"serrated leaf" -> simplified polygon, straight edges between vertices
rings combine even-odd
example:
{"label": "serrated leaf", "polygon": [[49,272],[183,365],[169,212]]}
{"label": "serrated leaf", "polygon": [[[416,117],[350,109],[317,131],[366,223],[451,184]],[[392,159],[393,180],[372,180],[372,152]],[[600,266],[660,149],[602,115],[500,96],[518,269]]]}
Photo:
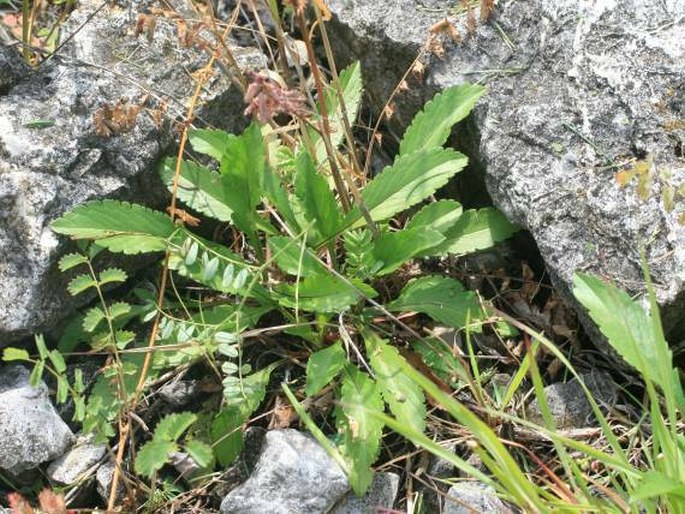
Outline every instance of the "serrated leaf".
{"label": "serrated leaf", "polygon": [[279,303],[285,307],[296,308],[310,312],[339,312],[357,302],[361,297],[361,293],[368,297],[374,297],[378,294],[368,285],[358,281],[352,281],[354,287],[333,276],[327,275],[316,275],[304,279],[296,285],[282,284],[275,288],[280,295],[278,299]]}
{"label": "serrated leaf", "polygon": [[175,225],[167,215],[136,204],[112,200],[97,200],[79,206],[52,222],[51,227],[53,231],[70,236],[74,239],[90,239],[96,241],[98,245],[108,249],[113,252],[122,252],[126,254],[134,254],[164,250],[166,246],[165,240],[175,231]]}
{"label": "serrated leaf", "polygon": [[181,436],[197,419],[197,415],[188,412],[170,414],[161,419],[157,425],[154,432],[153,440],[158,441],[177,441]]}
{"label": "serrated leaf", "polygon": [[94,307],[89,309],[83,319],[82,326],[83,330],[90,333],[94,331],[102,320],[106,317],[103,311],[100,307]]}
{"label": "serrated leaf", "polygon": [[64,358],[61,353],[57,350],[52,350],[49,354],[49,359],[54,369],[57,373],[62,374],[66,371],[67,367]]}
{"label": "serrated leaf", "polygon": [[74,296],[92,287],[96,287],[96,282],[88,275],[83,274],[75,277],[70,281],[67,287],[68,290],[71,295]]}
{"label": "serrated leaf", "polygon": [[326,272],[326,268],[320,263],[307,251],[303,251],[302,246],[303,242],[299,241],[283,236],[271,236],[268,241],[270,252],[279,268],[284,272],[291,275],[305,277],[315,275],[319,275]]}
{"label": "serrated leaf", "polygon": [[87,263],[88,261],[87,257],[81,254],[77,253],[73,253],[63,256],[60,260],[58,266],[60,271],[64,272],[75,267],[76,266]]}
{"label": "serrated leaf", "polygon": [[[231,222],[233,213],[232,198],[229,190],[231,186],[229,181],[223,180],[221,175],[204,167],[188,161],[183,161],[178,179],[177,198],[194,210],[219,221]],[[169,158],[161,162],[160,175],[169,190],[173,190],[173,184],[176,162],[175,158]]]}
{"label": "serrated leaf", "polygon": [[30,374],[29,379],[30,384],[33,388],[37,388],[40,384],[45,365],[45,361],[40,359],[34,366]]}
{"label": "serrated leaf", "polygon": [[465,211],[455,224],[445,234],[447,240],[429,253],[433,255],[442,255],[446,253],[461,255],[492,247],[496,243],[507,239],[519,230],[516,226],[509,222],[501,212],[494,208],[490,207],[481,209]]}
{"label": "serrated leaf", "polygon": [[176,452],[178,448],[174,441],[152,440],[144,444],[136,455],[134,469],[140,475],[150,478],[166,464],[170,454]]}
{"label": "serrated leaf", "polygon": [[69,385],[66,377],[62,376],[57,376],[57,382],[56,401],[58,404],[62,404],[67,401],[69,392]]}
{"label": "serrated leaf", "polygon": [[[447,183],[449,179],[465,167],[468,160],[462,153],[438,147],[417,151],[397,159],[392,165],[387,167],[364,188],[361,196],[374,221],[385,220],[426,199]],[[355,206],[348,214],[345,220],[345,226],[359,227],[363,222],[359,208]]]}
{"label": "serrated leaf", "polygon": [[128,277],[126,272],[118,268],[108,268],[100,272],[99,277],[100,284],[103,285],[108,283],[117,282],[121,283],[126,281]]}
{"label": "serrated leaf", "polygon": [[125,349],[128,345],[134,341],[135,337],[135,333],[131,331],[127,330],[117,330],[115,333],[116,344],[117,348],[121,350]]}
{"label": "serrated leaf", "polygon": [[332,345],[316,352],[311,355],[307,363],[306,374],[307,378],[305,392],[309,396],[314,396],[337,376],[347,362],[346,355],[341,342],[338,341]]}
{"label": "serrated leaf", "polygon": [[[334,82],[328,86],[324,94],[328,116],[329,126],[331,130],[329,135],[332,147],[337,149],[344,137],[344,117],[342,107],[338,93],[339,88],[343,94],[343,100],[347,113],[347,117],[350,127],[354,124],[361,101],[362,87],[361,65],[357,60],[339,74],[339,87]],[[314,146],[317,163],[322,165],[327,159],[327,155],[325,145],[319,133],[315,129],[310,129],[309,134]]]}
{"label": "serrated leaf", "polygon": [[19,360],[20,361],[29,361],[30,357],[29,353],[23,349],[12,347],[8,347],[3,349],[3,361],[7,362]]}
{"label": "serrated leaf", "polygon": [[306,151],[301,151],[296,160],[297,173],[294,181],[296,197],[305,220],[310,224],[310,240],[315,247],[334,236],[341,230],[343,213],[330,188],[327,181],[319,174],[313,161]]}
{"label": "serrated leaf", "polygon": [[212,447],[201,441],[194,439],[186,442],[184,445],[186,451],[193,459],[200,468],[207,468],[212,462],[214,457]]}
{"label": "serrated leaf", "polygon": [[415,430],[422,433],[425,428],[426,416],[426,408],[424,402],[424,396],[421,388],[402,372],[402,367],[407,365],[405,359],[399,354],[398,350],[376,335],[373,331],[365,330],[363,334],[371,366],[375,374],[377,383],[381,390],[383,398],[394,415]]}
{"label": "serrated leaf", "polygon": [[415,116],[405,133],[400,144],[400,157],[425,148],[440,147],[446,142],[454,125],[466,117],[486,90],[483,86],[475,84],[464,84],[445,89],[424,105],[423,109]]}
{"label": "serrated leaf", "polygon": [[[473,320],[478,318],[482,310],[475,293],[468,291],[457,281],[448,277],[436,276],[427,276],[410,281],[403,289],[397,299],[389,303],[387,307],[391,312],[416,311],[426,314],[437,321],[454,328],[463,328],[469,320]],[[475,326],[471,330],[479,331],[479,327]]]}
{"label": "serrated leaf", "polygon": [[210,129],[194,129],[189,132],[188,137],[193,149],[198,152],[209,156],[218,161],[220,161],[230,143],[236,136],[228,133],[222,130]]}
{"label": "serrated leaf", "polygon": [[115,302],[109,306],[109,313],[112,320],[114,320],[129,313],[131,310],[131,305],[125,302]]}
{"label": "serrated leaf", "polygon": [[370,468],[378,457],[382,435],[383,423],[368,413],[372,411],[384,413],[384,405],[379,386],[367,375],[350,366],[343,375],[341,394],[341,409],[344,415],[344,427],[343,452],[351,461],[349,480],[354,491],[359,495],[367,490],[373,480],[373,472]]}
{"label": "serrated leaf", "polygon": [[375,273],[379,276],[385,275],[394,271],[399,267],[409,261],[415,256],[428,249],[434,247],[444,241],[444,236],[437,231],[424,228],[417,228],[385,233],[376,239],[373,246],[373,255],[376,260],[382,262],[382,267]]}
{"label": "serrated leaf", "polygon": [[443,234],[447,232],[461,216],[463,209],[459,202],[452,200],[441,200],[439,201],[430,203],[422,208],[419,212],[415,214],[407,224],[405,229],[428,229],[435,230]]}

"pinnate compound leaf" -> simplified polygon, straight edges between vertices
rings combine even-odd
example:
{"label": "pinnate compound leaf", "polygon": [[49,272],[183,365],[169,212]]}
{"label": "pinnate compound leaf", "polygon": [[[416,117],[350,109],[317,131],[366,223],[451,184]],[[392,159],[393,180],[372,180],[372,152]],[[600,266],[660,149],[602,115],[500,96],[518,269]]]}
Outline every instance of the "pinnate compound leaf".
{"label": "pinnate compound leaf", "polygon": [[322,313],[339,312],[355,303],[362,297],[362,293],[367,297],[374,297],[378,294],[369,285],[353,280],[351,286],[336,277],[329,275],[318,275],[305,278],[296,285],[284,284],[276,287],[276,291],[280,293],[279,302],[283,306],[291,308],[298,308],[305,311]]}
{"label": "pinnate compound leaf", "polygon": [[[232,197],[229,191],[230,185],[229,181],[223,180],[221,175],[204,167],[188,161],[182,161],[176,192],[177,198],[189,207],[211,218],[226,222],[232,222],[233,206],[231,205]],[[176,162],[173,157],[163,160],[160,170],[161,178],[172,193]]]}
{"label": "pinnate compound leaf", "polygon": [[63,256],[60,260],[58,266],[60,271],[64,272],[77,266],[88,262],[87,257],[81,254],[77,253],[73,253]]}
{"label": "pinnate compound leaf", "polygon": [[308,361],[306,371],[307,380],[306,384],[305,391],[308,396],[316,395],[320,391],[338,375],[347,362],[346,355],[341,342],[338,341],[332,345],[316,352],[311,355]]}
{"label": "pinnate compound leaf", "polygon": [[[392,165],[387,167],[365,187],[362,193],[362,198],[374,221],[386,220],[431,196],[452,177],[466,166],[467,162],[466,156],[453,150],[435,147],[424,150],[420,150],[399,158]],[[347,214],[346,225],[361,226],[363,222],[359,208],[355,207]]]}
{"label": "pinnate compound leaf", "polygon": [[445,240],[444,236],[437,231],[424,228],[418,229],[407,229],[395,232],[384,233],[374,242],[373,255],[376,260],[382,262],[382,267],[375,273],[378,275],[385,275],[394,271],[420,253],[439,244]]}
{"label": "pinnate compound leaf", "polygon": [[436,95],[433,99],[426,103],[422,110],[414,118],[406,131],[400,144],[400,156],[407,155],[424,148],[441,147],[447,140],[453,126],[467,116],[471,111],[480,97],[485,93],[485,87],[475,84],[465,84],[451,87]]}
{"label": "pinnate compound leaf", "polygon": [[184,412],[180,413],[174,413],[166,416],[160,420],[155,429],[154,433],[153,440],[158,441],[177,441],[186,430],[197,420],[197,416],[195,414],[188,412]]}
{"label": "pinnate compound leaf", "polygon": [[296,160],[297,173],[295,179],[295,195],[305,218],[311,225],[311,238],[315,245],[321,243],[340,232],[342,225],[342,212],[327,182],[317,171],[315,164],[307,152],[303,151],[298,156]]}
{"label": "pinnate compound leaf", "polygon": [[176,228],[170,217],[161,212],[155,211],[139,205],[113,200],[96,200],[79,206],[52,222],[51,227],[53,231],[70,236],[74,239],[92,239],[100,246],[108,249],[113,252],[122,252],[126,254],[134,254],[164,250],[166,246],[165,240],[173,233]]}
{"label": "pinnate compound leaf", "polygon": [[174,441],[156,440],[153,439],[142,446],[136,456],[134,467],[137,474],[150,478],[167,463],[170,454],[176,452],[178,448]]}
{"label": "pinnate compound leaf", "polygon": [[127,273],[119,268],[108,268],[100,272],[99,277],[99,281],[101,285],[109,283],[117,282],[118,283],[125,282],[127,278]]}
{"label": "pinnate compound leaf", "polygon": [[373,472],[370,468],[378,457],[382,435],[383,423],[368,413],[372,411],[384,413],[384,404],[379,387],[368,375],[350,366],[343,375],[341,394],[341,409],[344,417],[341,421],[344,427],[343,452],[351,461],[349,476],[350,483],[357,494],[363,494],[369,487],[373,478]]}
{"label": "pinnate compound leaf", "polygon": [[394,415],[415,430],[422,433],[425,427],[426,419],[426,410],[423,393],[419,385],[412,381],[402,370],[407,364],[405,360],[399,353],[397,349],[381,338],[372,331],[367,329],[363,333],[371,366],[376,376],[377,383],[381,390],[383,398]]}
{"label": "pinnate compound leaf", "polygon": [[490,207],[481,209],[465,211],[453,226],[445,234],[447,240],[429,253],[433,255],[441,255],[447,253],[461,255],[488,248],[499,242],[504,240],[516,233],[519,229],[509,221],[501,212],[494,208]]}
{"label": "pinnate compound leaf", "polygon": [[70,294],[74,296],[92,287],[96,287],[96,282],[88,275],[82,274],[73,278],[69,283],[67,288]]}
{"label": "pinnate compound leaf", "polygon": [[[410,281],[403,289],[397,299],[389,303],[387,307],[391,312],[412,311],[417,311],[425,314],[437,321],[454,328],[463,328],[471,320],[478,318],[482,310],[476,296],[473,292],[465,290],[461,283],[451,278],[439,276],[427,276]],[[479,327],[475,326],[471,330],[479,331]]]}
{"label": "pinnate compound leaf", "polygon": [[189,132],[189,140],[192,146],[195,151],[209,156],[218,161],[220,161],[230,143],[236,136],[228,133],[222,130],[210,129],[194,129]]}

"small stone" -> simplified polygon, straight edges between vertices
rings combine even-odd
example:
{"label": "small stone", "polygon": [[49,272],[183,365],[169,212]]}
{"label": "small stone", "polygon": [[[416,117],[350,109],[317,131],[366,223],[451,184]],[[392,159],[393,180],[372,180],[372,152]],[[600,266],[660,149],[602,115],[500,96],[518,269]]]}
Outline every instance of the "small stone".
{"label": "small stone", "polygon": [[[114,462],[110,459],[98,468],[96,475],[96,489],[99,496],[104,502],[108,502],[115,468]],[[121,477],[120,476],[117,489],[117,499],[122,499],[125,491]]]}
{"label": "small stone", "polygon": [[64,454],[56,459],[48,466],[47,473],[48,477],[53,481],[65,485],[70,485],[78,482],[82,475],[104,457],[106,450],[105,445],[92,443],[93,439],[93,435],[86,435],[80,434],[77,438],[75,445]]}
{"label": "small stone", "polygon": [[[575,378],[565,383],[557,383],[547,386],[544,390],[553,418],[558,429],[582,428],[594,424],[594,415],[591,407],[579,382]],[[617,389],[610,376],[600,372],[593,372],[580,375],[595,399],[600,405],[605,404],[611,405],[616,401]],[[526,411],[529,420],[539,424],[544,423],[537,399],[534,399],[528,407]]]}
{"label": "small stone", "polygon": [[251,514],[274,513],[303,514],[320,514],[328,512],[342,497],[350,489],[346,476],[338,465],[314,439],[296,430],[288,429],[269,431],[266,435],[264,446],[258,462],[252,474],[247,481],[229,493],[222,502],[220,513],[225,514]]}
{"label": "small stone", "polygon": [[158,392],[159,396],[172,407],[182,407],[188,403],[200,392],[199,383],[195,380],[180,380],[178,381],[169,383],[160,388]]}
{"label": "small stone", "polygon": [[357,497],[355,493],[351,491],[346,494],[341,501],[329,514],[375,514],[383,509],[392,509],[398,491],[400,476],[394,473],[376,473],[370,488],[362,498]]}
{"label": "small stone", "polygon": [[72,445],[74,438],[73,434],[67,425],[58,415],[49,398],[47,386],[41,381],[36,389],[29,384],[29,371],[21,365],[14,364],[0,368],[0,468],[15,476],[44,462],[49,461],[61,455]]}
{"label": "small stone", "polygon": [[477,513],[486,514],[512,514],[513,511],[503,502],[499,498],[493,488],[482,483],[478,482],[460,482],[451,487],[448,492],[448,497],[445,501],[445,505],[444,514],[473,514]]}

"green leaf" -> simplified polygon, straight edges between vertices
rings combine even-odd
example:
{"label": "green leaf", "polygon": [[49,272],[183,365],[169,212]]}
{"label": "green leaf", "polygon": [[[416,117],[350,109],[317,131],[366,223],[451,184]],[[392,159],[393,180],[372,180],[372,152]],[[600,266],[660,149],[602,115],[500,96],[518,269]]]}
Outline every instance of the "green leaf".
{"label": "green leaf", "polygon": [[424,105],[423,109],[415,116],[410,126],[406,131],[400,144],[400,157],[424,149],[434,147],[441,147],[447,140],[454,125],[466,117],[486,90],[483,86],[472,84],[457,85],[446,89]]}
{"label": "green leaf", "polygon": [[[386,220],[431,196],[453,176],[464,168],[467,163],[467,158],[463,154],[450,150],[437,147],[418,151],[399,158],[392,165],[387,167],[364,188],[361,196],[374,221]],[[359,207],[354,207],[348,214],[345,221],[346,226],[355,226],[363,224]]]}
{"label": "green leaf", "polygon": [[56,401],[59,405],[67,401],[69,393],[69,385],[67,380],[65,376],[57,376],[57,382]]}
{"label": "green leaf", "polygon": [[120,283],[126,281],[127,277],[127,273],[122,270],[118,268],[108,268],[100,272],[99,277],[99,281],[101,285],[114,282]]}
{"label": "green leaf", "polygon": [[208,155],[218,161],[220,161],[231,141],[237,137],[222,130],[210,129],[194,129],[189,132],[189,140],[194,150],[203,154]]}
{"label": "green leaf", "polygon": [[197,464],[200,468],[206,468],[210,466],[214,457],[212,447],[201,441],[195,439],[188,441],[184,444],[184,448]]}
{"label": "green leaf", "polygon": [[271,254],[279,267],[282,271],[291,275],[305,277],[315,275],[320,275],[326,272],[326,268],[312,256],[309,252],[302,248],[304,241],[300,241],[283,236],[271,236],[268,241]]}
{"label": "green leaf", "polygon": [[306,374],[307,378],[305,391],[308,396],[314,396],[320,391],[336,377],[348,361],[341,342],[338,341],[332,345],[316,352],[311,355],[307,363]]}
{"label": "green leaf", "polygon": [[440,378],[446,383],[454,387],[463,368],[459,362],[445,342],[439,339],[426,339],[417,341],[412,344],[412,349],[420,355],[423,362]]}
{"label": "green leaf", "polygon": [[406,361],[399,353],[397,349],[380,338],[372,331],[367,329],[362,332],[365,341],[370,363],[375,374],[377,383],[381,390],[383,398],[395,416],[414,429],[422,433],[425,428],[426,416],[426,408],[424,402],[424,396],[421,388],[403,373],[402,368],[407,365]]}
{"label": "green leaf", "polygon": [[462,214],[463,208],[459,202],[452,200],[441,200],[439,201],[430,203],[425,206],[417,213],[410,220],[405,227],[405,229],[428,229],[435,230],[444,235],[456,222]]}
{"label": "green leaf", "polygon": [[[464,328],[469,320],[478,319],[482,311],[476,295],[470,291],[466,291],[458,281],[447,277],[437,276],[427,276],[410,281],[403,289],[397,299],[389,303],[387,307],[391,312],[416,311],[426,314],[435,320],[451,327],[458,328]],[[475,326],[471,329],[479,332],[479,327]]]}
{"label": "green leaf", "polygon": [[292,308],[298,308],[305,311],[322,313],[331,312],[339,312],[357,302],[361,297],[361,292],[367,297],[374,297],[378,294],[369,286],[360,282],[352,281],[355,287],[344,282],[336,277],[328,275],[319,275],[306,278],[295,285],[281,284],[275,288],[280,295],[278,300],[281,305]]}
{"label": "green leaf", "polygon": [[383,263],[382,267],[375,273],[380,276],[385,275],[394,271],[420,253],[441,243],[445,238],[437,231],[424,228],[410,229],[393,232],[383,233],[374,243],[373,250],[373,255],[376,260]]}
{"label": "green leaf", "polygon": [[269,232],[273,232],[266,221],[262,219],[256,211],[256,207],[260,203],[263,192],[265,168],[264,146],[261,132],[257,124],[253,123],[241,135],[231,139],[221,160],[220,170],[224,181],[231,186],[226,189],[227,203],[233,210],[233,223],[240,229],[249,234],[254,232],[258,227]]}
{"label": "green leaf", "polygon": [[37,334],[35,338],[36,347],[39,353],[41,360],[46,360],[49,356],[49,351],[45,343],[44,336],[41,334]]}
{"label": "green leaf", "polygon": [[197,420],[197,416],[195,414],[188,412],[170,414],[161,419],[157,425],[154,432],[153,440],[158,441],[177,441],[186,430]]}
{"label": "green leaf", "polygon": [[136,455],[134,467],[137,474],[150,478],[165,465],[168,460],[170,454],[179,450],[174,441],[152,440],[144,444]]}
{"label": "green leaf", "polygon": [[305,219],[311,225],[310,234],[310,240],[316,246],[336,235],[342,228],[342,212],[327,182],[317,171],[316,166],[307,152],[301,151],[296,160],[297,173],[294,180],[295,194]]}
{"label": "green leaf", "polygon": [[127,330],[115,330],[115,339],[117,348],[121,350],[125,349],[130,343],[134,341],[135,337],[135,333],[131,331]]}
{"label": "green leaf", "polygon": [[671,498],[672,502],[681,502],[685,501],[685,485],[681,480],[677,480],[655,470],[650,470],[643,475],[641,481],[632,493],[630,497],[631,503],[637,503],[647,499],[667,496],[673,496],[679,499]]}
{"label": "green leaf", "polygon": [[[227,222],[232,222],[233,208],[232,204],[233,198],[229,190],[231,186],[229,181],[223,179],[221,175],[204,167],[188,161],[183,161],[178,179],[177,198],[194,210],[216,220]],[[176,162],[175,158],[168,158],[163,161],[160,170],[162,180],[170,191],[173,191],[173,184]]]}
{"label": "green leaf", "polygon": [[95,331],[101,321],[105,318],[105,314],[100,307],[94,307],[89,309],[83,319],[82,324],[82,328],[87,332],[91,333]]}
{"label": "green leaf", "polygon": [[76,266],[87,263],[88,261],[87,257],[81,254],[77,253],[73,253],[63,256],[60,260],[58,266],[60,271],[64,272],[75,267]]}
{"label": "green leaf", "polygon": [[26,350],[13,347],[8,347],[3,349],[3,361],[7,362],[19,360],[20,361],[29,361],[30,359],[29,353]]}
{"label": "green leaf", "polygon": [[35,365],[30,374],[29,379],[30,384],[33,388],[37,388],[40,384],[44,369],[45,365],[45,361],[40,359]]}
{"label": "green leaf", "polygon": [[73,278],[69,283],[67,287],[68,290],[71,295],[74,296],[92,287],[96,287],[96,282],[88,275],[82,274]]}
{"label": "green leaf", "polygon": [[242,426],[246,419],[237,406],[222,409],[213,419],[210,431],[214,453],[220,465],[225,467],[232,463],[238,456],[242,450],[243,442]]}
{"label": "green leaf", "polygon": [[344,425],[343,453],[351,459],[349,481],[356,494],[361,495],[367,490],[373,480],[373,472],[370,468],[378,457],[382,435],[383,423],[369,414],[370,411],[384,412],[384,404],[379,386],[368,376],[350,365],[343,376],[341,395],[341,410],[344,416],[343,427]]}
{"label": "green leaf", "polygon": [[51,362],[55,371],[59,374],[65,373],[67,368],[64,358],[61,353],[57,350],[52,350],[49,354],[49,359]]}
{"label": "green leaf", "polygon": [[448,253],[459,255],[465,254],[491,247],[496,243],[508,238],[519,230],[516,226],[509,222],[501,212],[494,208],[490,207],[477,210],[467,210],[445,234],[447,240],[429,253],[433,255],[441,255]]}
{"label": "green leaf", "polygon": [[114,320],[127,314],[131,311],[131,305],[126,302],[115,302],[109,306],[109,313],[112,320]]}
{"label": "green leaf", "polygon": [[[629,364],[638,370],[643,376],[657,384],[664,389],[670,390],[672,377],[671,373],[660,373],[664,369],[673,370],[671,351],[666,342],[660,338],[655,338],[652,328],[651,316],[635,301],[626,293],[611,283],[604,282],[597,277],[585,274],[576,273],[573,280],[574,286],[573,291],[575,296],[588,311],[590,316],[606,337],[609,343],[621,356]],[[658,355],[667,355],[668,362],[662,362]],[[662,345],[659,350],[656,345]]]}
{"label": "green leaf", "polygon": [[[337,148],[343,140],[345,132],[344,115],[338,93],[338,89],[342,91],[344,105],[346,109],[349,126],[354,125],[361,102],[362,86],[361,66],[357,60],[339,74],[339,88],[333,82],[328,86],[324,94],[329,124],[331,131],[329,135],[332,147]],[[309,134],[314,146],[317,164],[323,164],[327,159],[327,154],[324,142],[317,130],[310,129]]]}
{"label": "green leaf", "polygon": [[96,200],[79,206],[52,222],[51,227],[53,231],[70,236],[74,239],[90,239],[96,241],[98,245],[115,252],[134,254],[164,250],[166,246],[165,240],[173,233],[176,227],[169,217],[163,213],[151,210],[142,206],[114,200]]}

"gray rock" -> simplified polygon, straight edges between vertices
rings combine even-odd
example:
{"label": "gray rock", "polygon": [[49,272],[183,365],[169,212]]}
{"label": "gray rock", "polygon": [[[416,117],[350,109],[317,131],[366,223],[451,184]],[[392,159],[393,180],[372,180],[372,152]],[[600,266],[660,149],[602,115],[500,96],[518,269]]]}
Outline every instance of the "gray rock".
{"label": "gray rock", "polygon": [[106,447],[102,444],[92,444],[93,436],[80,434],[77,438],[74,446],[61,456],[49,464],[47,471],[47,475],[51,481],[64,485],[70,485],[76,483],[88,470],[99,462],[104,456],[106,452]]}
{"label": "gray rock", "polygon": [[2,35],[0,32],[0,95],[8,90],[26,76],[30,70],[29,66],[25,63],[19,54],[16,46],[5,46],[2,41]]}
{"label": "gray rock", "polygon": [[[561,429],[580,428],[595,425],[593,411],[579,382],[575,378],[565,383],[556,383],[545,387],[545,395],[557,428]],[[580,375],[584,382],[599,405],[614,405],[618,392],[617,388],[610,376],[600,372],[593,372]],[[539,424],[544,424],[538,401],[534,399],[526,410],[528,419]]]}
{"label": "gray rock", "polygon": [[202,392],[199,382],[196,380],[179,380],[165,384],[158,392],[159,396],[172,407],[181,407],[187,404]]}
{"label": "gray rock", "polygon": [[56,412],[49,399],[47,387],[42,381],[36,389],[29,384],[29,371],[21,365],[9,365],[0,368],[0,468],[15,476],[44,462],[49,461],[61,455],[72,445],[74,437],[72,432]]}
{"label": "gray rock", "polygon": [[[114,473],[115,465],[112,459],[108,460],[99,467],[96,473],[96,490],[101,499],[106,503],[108,502]],[[124,488],[122,477],[119,477],[117,495],[117,499],[122,499],[125,492],[125,486]]]}
{"label": "gray rock", "polygon": [[345,475],[336,463],[314,439],[298,431],[289,429],[269,431],[259,460],[250,478],[226,496],[221,505],[221,514],[261,514],[265,513],[302,514],[322,514],[328,512],[350,488]]}
{"label": "gray rock", "polygon": [[376,514],[381,509],[392,509],[398,492],[400,476],[394,473],[376,473],[371,486],[364,496],[360,498],[353,492],[348,492],[334,509],[330,511],[330,514]]}
{"label": "gray rock", "polygon": [[495,490],[479,482],[459,482],[450,488],[445,503],[444,514],[473,514],[477,513],[488,514],[510,514],[513,512],[496,494]]}
{"label": "gray rock", "polygon": [[[208,53],[181,45],[174,20],[158,17],[154,37],[134,36],[138,10],[146,7],[135,2],[125,9],[114,4],[88,0],[79,4],[61,31],[62,35],[76,33],[60,52],[0,98],[0,253],[4,257],[0,261],[0,345],[28,334],[45,330],[67,315],[77,301],[88,301],[84,298],[71,299],[64,288],[68,279],[58,272],[56,262],[67,247],[66,241],[51,232],[49,223],[71,208],[91,199],[111,197],[160,205],[166,193],[157,175],[156,164],[171,149],[176,133],[170,119],[184,116],[185,107],[196,87],[192,74],[203,69],[209,59]],[[243,97],[233,85],[229,72],[220,68],[208,81],[199,98],[198,121],[238,131],[245,123]],[[95,134],[94,115],[105,103],[111,107],[126,98],[130,104],[139,104],[146,99],[132,130],[107,138]],[[255,49],[235,47],[234,52],[238,64],[245,69],[262,67],[265,62],[263,55]],[[50,121],[54,125],[44,128],[30,128],[30,123],[37,120]],[[202,30],[198,35],[211,42],[212,35]],[[166,116],[160,114],[167,105]]]}
{"label": "gray rock", "polygon": [[[533,234],[553,281],[571,302],[571,277],[576,270],[607,276],[634,293],[643,290],[639,247],[644,245],[664,317],[665,328],[675,338],[685,332],[685,227],[677,222],[685,210],[685,199],[677,200],[672,211],[664,207],[663,195],[685,183],[685,128],[682,122],[685,111],[685,2],[678,0],[622,0],[590,3],[579,0],[502,0],[489,23],[479,26],[475,35],[467,36],[464,17],[454,18],[450,2],[402,0],[390,2],[332,0],[329,4],[337,19],[332,29],[341,61],[361,57],[366,87],[376,109],[382,106],[426,39],[430,25],[448,16],[465,39],[460,45],[445,39],[445,58],[428,57],[424,82],[410,81],[410,91],[397,98],[395,123],[402,129],[422,103],[437,90],[467,81],[484,81],[490,90],[477,107],[472,124],[465,127],[461,144],[486,171],[485,181],[494,202],[509,218]],[[634,182],[621,189],[614,176],[627,163],[645,158],[648,153],[652,159],[653,185],[647,199],[641,201]],[[592,330],[592,324],[585,318],[583,323]]]}

